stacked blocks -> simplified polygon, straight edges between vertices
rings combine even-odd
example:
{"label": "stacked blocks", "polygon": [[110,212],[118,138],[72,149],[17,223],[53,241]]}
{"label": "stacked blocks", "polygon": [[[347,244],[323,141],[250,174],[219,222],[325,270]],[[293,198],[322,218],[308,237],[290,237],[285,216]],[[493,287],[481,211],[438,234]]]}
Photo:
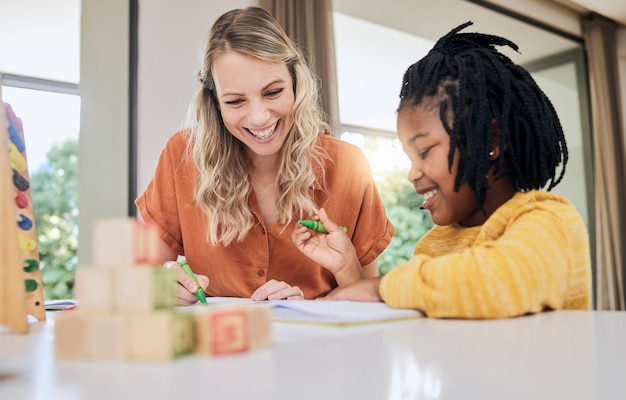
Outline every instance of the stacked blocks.
{"label": "stacked blocks", "polygon": [[59,358],[115,359],[157,360],[172,358],[193,352],[193,320],[190,314],[176,311],[176,278],[175,271],[161,268],[167,253],[160,239],[157,227],[151,224],[145,224],[133,218],[112,218],[95,222],[93,236],[93,265],[79,265],[75,273],[75,294],[79,304],[76,309],[58,312],[55,321],[55,350]]}
{"label": "stacked blocks", "polygon": [[176,270],[161,268],[168,253],[159,237],[159,230],[155,225],[145,224],[133,218],[112,218],[98,221],[94,226],[93,239],[93,265],[78,265],[75,276],[75,292],[78,305],[75,309],[57,312],[55,320],[55,351],[58,358],[69,359],[120,360],[166,360],[192,353],[207,355],[241,352],[271,346],[271,315],[269,307],[261,304],[221,308],[202,307],[176,308]]}

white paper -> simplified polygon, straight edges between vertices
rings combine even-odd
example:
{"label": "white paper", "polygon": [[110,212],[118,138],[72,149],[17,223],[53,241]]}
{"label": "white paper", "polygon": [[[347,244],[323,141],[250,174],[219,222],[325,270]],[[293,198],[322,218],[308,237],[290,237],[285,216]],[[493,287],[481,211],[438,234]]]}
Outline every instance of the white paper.
{"label": "white paper", "polygon": [[272,308],[272,315],[275,320],[287,322],[317,323],[339,325],[349,325],[384,322],[422,317],[422,313],[416,310],[391,308],[382,302],[367,302],[336,300],[302,300],[298,301],[282,300],[270,301]]}
{"label": "white paper", "polygon": [[[409,309],[400,309],[392,308],[381,302],[365,302],[338,300],[285,300],[255,301],[245,298],[219,297],[207,297],[208,307],[219,308],[255,304],[266,304],[271,307],[273,320],[279,322],[286,322],[337,325],[352,325],[385,322],[422,317],[423,315],[420,311]],[[207,307],[199,303],[193,306],[184,307],[184,309],[202,308]]]}

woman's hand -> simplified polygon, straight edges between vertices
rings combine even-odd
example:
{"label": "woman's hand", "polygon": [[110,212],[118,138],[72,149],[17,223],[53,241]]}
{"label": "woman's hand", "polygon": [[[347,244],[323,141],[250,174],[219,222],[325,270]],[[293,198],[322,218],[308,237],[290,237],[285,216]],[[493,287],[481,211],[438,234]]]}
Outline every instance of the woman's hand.
{"label": "woman's hand", "polygon": [[356,254],[356,252],[349,237],[342,231],[340,227],[329,218],[325,210],[322,207],[319,211],[319,219],[329,233],[323,233],[315,232],[301,225],[296,226],[292,235],[292,239],[297,248],[305,255],[334,274],[335,278],[340,286],[349,284],[366,276]]}
{"label": "woman's hand", "polygon": [[[177,305],[191,305],[197,303],[198,301],[194,294],[198,288],[192,278],[186,274],[180,265],[175,261],[169,261],[163,264],[165,269],[175,269],[178,283],[176,297],[177,295]],[[195,275],[202,290],[206,290],[209,284],[209,279],[207,276],[194,274]]]}
{"label": "woman's hand", "polygon": [[266,300],[278,300],[282,299],[293,300],[300,300],[304,299],[304,292],[297,286],[291,286],[285,282],[272,279],[255,290],[250,299],[257,301]]}
{"label": "woman's hand", "polygon": [[378,277],[362,279],[346,286],[336,288],[319,300],[345,300],[360,301],[379,302],[383,301],[380,295],[379,287],[382,277]]}

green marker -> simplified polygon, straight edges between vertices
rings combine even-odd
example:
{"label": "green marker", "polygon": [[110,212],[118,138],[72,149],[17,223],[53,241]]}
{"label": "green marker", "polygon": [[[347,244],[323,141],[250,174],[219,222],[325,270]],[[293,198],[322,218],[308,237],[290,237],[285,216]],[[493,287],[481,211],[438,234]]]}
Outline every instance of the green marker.
{"label": "green marker", "polygon": [[[299,220],[298,223],[308,228],[318,232],[325,233],[329,233],[320,221],[312,220]],[[347,233],[347,228],[345,227],[340,227],[341,230],[345,233]]]}
{"label": "green marker", "polygon": [[178,263],[182,268],[185,273],[190,277],[192,278],[197,287],[198,288],[194,294],[199,301],[203,304],[206,305],[208,304],[206,298],[205,294],[198,281],[196,277],[191,270],[186,260],[180,260],[182,261],[178,261]]}

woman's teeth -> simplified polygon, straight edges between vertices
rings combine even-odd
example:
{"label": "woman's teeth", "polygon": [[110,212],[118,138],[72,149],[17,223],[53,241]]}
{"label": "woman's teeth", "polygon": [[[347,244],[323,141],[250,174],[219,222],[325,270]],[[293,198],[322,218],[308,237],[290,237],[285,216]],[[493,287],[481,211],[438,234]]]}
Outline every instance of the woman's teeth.
{"label": "woman's teeth", "polygon": [[257,131],[249,129],[248,129],[251,134],[257,138],[261,139],[265,139],[272,135],[274,132],[276,127],[276,123],[275,125],[267,129],[261,131]]}

